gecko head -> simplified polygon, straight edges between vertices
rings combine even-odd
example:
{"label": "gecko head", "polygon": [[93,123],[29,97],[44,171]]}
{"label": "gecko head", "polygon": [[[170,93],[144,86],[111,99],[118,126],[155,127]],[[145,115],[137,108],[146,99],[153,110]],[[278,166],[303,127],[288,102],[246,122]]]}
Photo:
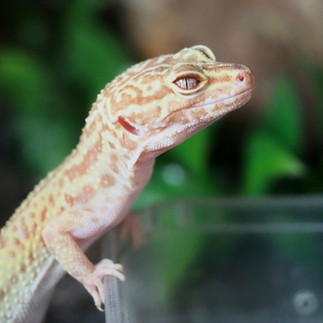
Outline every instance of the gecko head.
{"label": "gecko head", "polygon": [[114,96],[110,105],[109,118],[118,129],[123,133],[123,137],[129,138],[140,144],[141,150],[153,157],[179,144],[192,135],[206,127],[226,114],[242,106],[250,99],[254,86],[254,77],[248,68],[242,65],[217,62],[213,53],[210,49],[201,45],[186,48],[173,55],[166,55],[145,61],[129,69],[115,80]]}

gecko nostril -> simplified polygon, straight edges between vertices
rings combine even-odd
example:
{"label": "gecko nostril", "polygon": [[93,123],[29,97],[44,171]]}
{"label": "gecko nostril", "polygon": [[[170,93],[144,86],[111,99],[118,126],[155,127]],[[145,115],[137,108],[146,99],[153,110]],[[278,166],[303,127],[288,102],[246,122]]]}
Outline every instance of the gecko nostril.
{"label": "gecko nostril", "polygon": [[243,75],[239,74],[238,76],[238,80],[241,82],[245,80],[245,77]]}

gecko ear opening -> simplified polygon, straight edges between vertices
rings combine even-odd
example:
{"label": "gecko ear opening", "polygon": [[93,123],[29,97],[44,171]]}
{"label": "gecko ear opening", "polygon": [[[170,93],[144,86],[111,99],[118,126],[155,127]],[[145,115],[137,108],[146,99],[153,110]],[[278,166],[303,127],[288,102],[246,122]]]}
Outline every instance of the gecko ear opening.
{"label": "gecko ear opening", "polygon": [[132,134],[138,136],[142,133],[141,132],[140,129],[137,128],[125,119],[124,117],[120,116],[119,115],[118,120],[119,124],[126,130]]}

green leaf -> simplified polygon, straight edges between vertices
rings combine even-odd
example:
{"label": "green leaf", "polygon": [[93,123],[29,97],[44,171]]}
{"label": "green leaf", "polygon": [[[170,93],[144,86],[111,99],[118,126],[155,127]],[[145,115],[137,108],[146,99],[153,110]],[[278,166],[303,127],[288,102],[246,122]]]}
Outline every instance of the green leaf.
{"label": "green leaf", "polygon": [[304,136],[300,102],[298,92],[292,81],[286,77],[280,77],[277,81],[273,96],[271,101],[264,116],[263,129],[266,129],[272,136],[289,150],[295,152],[300,152],[304,146]]}
{"label": "green leaf", "polygon": [[19,152],[22,158],[22,167],[24,167],[36,176],[43,176],[51,169],[57,165],[71,149],[75,142],[76,134],[79,134],[80,130],[76,128],[74,124],[69,124],[68,112],[71,108],[66,98],[62,96],[62,92],[57,89],[53,76],[37,59],[25,53],[12,50],[7,50],[0,53],[0,89],[6,96],[16,110],[13,114],[12,122],[14,123],[13,129],[18,143]]}
{"label": "green leaf", "polygon": [[128,52],[117,37],[112,32],[105,28],[105,29],[97,23],[97,17],[103,4],[98,1],[75,1],[70,4],[69,10],[67,10],[65,33],[65,52],[64,56],[67,60],[68,72],[69,76],[74,80],[82,82],[82,86],[92,95],[96,95],[99,89],[101,89],[118,74],[130,65],[130,60]]}
{"label": "green leaf", "polygon": [[301,161],[292,153],[286,149],[284,145],[280,142],[266,134],[262,133],[256,132],[249,139],[246,144],[245,151],[245,156],[244,179],[242,187],[242,192],[246,194],[257,195],[263,194],[267,192],[274,181],[283,176],[300,176],[305,172],[305,167]]}
{"label": "green leaf", "polygon": [[169,151],[169,155],[173,157],[175,160],[186,168],[193,174],[201,178],[208,177],[208,167],[209,155],[211,147],[212,140],[212,136],[214,132],[214,127],[209,127],[196,134],[178,146],[173,149]]}
{"label": "green leaf", "polygon": [[0,52],[0,91],[7,94],[6,95],[21,112],[34,113],[32,112],[41,111],[46,103],[50,87],[50,80],[48,76],[48,73],[44,67],[40,64],[38,60],[25,53],[16,51],[11,49],[8,49]]}
{"label": "green leaf", "polygon": [[29,171],[31,171],[38,176],[43,176],[58,165],[71,150],[71,148],[74,144],[74,136],[70,135],[77,130],[67,122],[63,120],[52,119],[37,115],[31,116],[32,115],[21,114],[15,118],[16,129],[21,141],[21,151],[24,157],[24,161],[27,166]]}

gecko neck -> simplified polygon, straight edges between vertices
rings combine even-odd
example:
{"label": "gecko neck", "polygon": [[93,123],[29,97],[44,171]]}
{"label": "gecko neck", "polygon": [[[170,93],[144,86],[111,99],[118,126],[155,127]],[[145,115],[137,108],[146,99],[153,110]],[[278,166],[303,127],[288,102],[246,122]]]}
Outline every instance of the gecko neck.
{"label": "gecko neck", "polygon": [[[112,178],[130,187],[132,191],[140,190],[148,181],[152,174],[155,157],[147,158],[143,151],[143,147],[128,134],[117,129],[107,114],[107,105],[110,104],[109,99],[101,93],[98,97],[92,108],[88,117],[78,145],[75,151],[72,155],[74,160],[79,159],[81,160],[80,166],[87,169],[80,169],[79,173],[90,172],[98,179],[101,176],[100,182],[104,182],[103,175],[112,180]],[[108,180],[106,184],[108,188]]]}

